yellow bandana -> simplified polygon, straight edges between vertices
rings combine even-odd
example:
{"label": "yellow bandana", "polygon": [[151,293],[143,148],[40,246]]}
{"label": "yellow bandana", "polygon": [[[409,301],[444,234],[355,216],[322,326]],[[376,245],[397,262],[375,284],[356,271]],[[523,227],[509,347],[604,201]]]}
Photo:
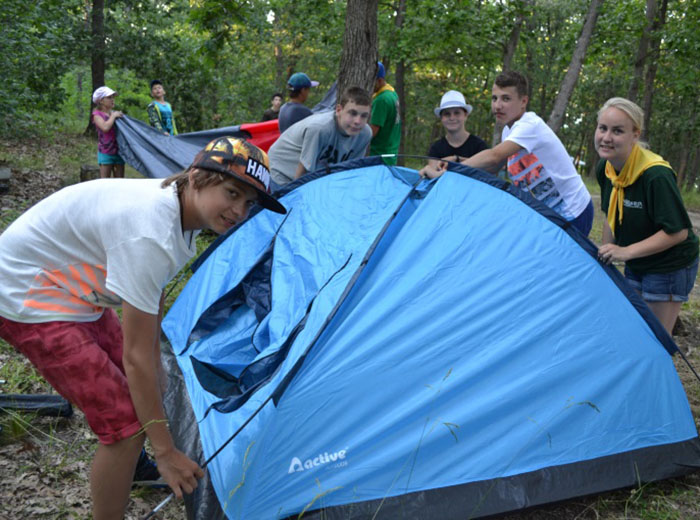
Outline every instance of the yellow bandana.
{"label": "yellow bandana", "polygon": [[605,175],[611,181],[613,188],[610,199],[607,215],[607,219],[611,229],[614,233],[616,224],[615,219],[615,213],[617,208],[618,216],[618,222],[621,223],[623,218],[624,188],[634,183],[642,174],[645,171],[652,166],[661,165],[671,168],[670,164],[660,156],[635,144],[634,148],[625,163],[619,175],[618,175],[610,162],[606,160],[605,169]]}
{"label": "yellow bandana", "polygon": [[392,86],[387,83],[383,86],[376,92],[373,95],[373,99],[383,92],[389,90],[389,91],[393,91],[395,90]]}

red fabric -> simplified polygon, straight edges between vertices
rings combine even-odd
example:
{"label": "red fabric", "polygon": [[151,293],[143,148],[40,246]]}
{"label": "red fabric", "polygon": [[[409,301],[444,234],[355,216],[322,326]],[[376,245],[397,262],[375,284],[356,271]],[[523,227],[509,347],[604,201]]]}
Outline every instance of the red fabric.
{"label": "red fabric", "polygon": [[118,316],[112,309],[106,309],[102,316],[94,322],[72,322],[60,321],[40,323],[20,323],[0,317],[0,336],[28,358],[46,380],[64,397],[83,411],[91,428],[103,444],[112,444],[136,434],[141,428],[134,409],[122,363],[123,336]]}
{"label": "red fabric", "polygon": [[258,147],[267,152],[272,145],[280,136],[278,120],[273,120],[257,123],[244,124],[240,125],[240,129],[249,133],[252,137],[248,141]]}

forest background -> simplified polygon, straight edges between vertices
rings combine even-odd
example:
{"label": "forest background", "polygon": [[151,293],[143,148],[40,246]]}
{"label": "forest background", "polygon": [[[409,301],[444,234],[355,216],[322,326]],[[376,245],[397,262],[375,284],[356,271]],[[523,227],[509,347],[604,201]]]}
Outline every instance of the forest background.
{"label": "forest background", "polygon": [[628,96],[646,109],[648,122],[647,141],[674,166],[684,192],[697,192],[700,163],[700,123],[698,119],[700,71],[700,0],[526,0],[514,1],[482,0],[350,0],[92,0],[1,0],[0,65],[4,78],[0,85],[0,137],[46,136],[56,132],[80,132],[87,126],[92,89],[103,82],[118,91],[117,108],[136,118],[147,120],[145,107],[150,102],[149,81],[157,77],[163,81],[181,132],[259,121],[274,91],[284,92],[288,76],[302,70],[321,83],[307,104],[315,104],[339,75],[347,8],[371,10],[377,15],[377,55],[388,69],[388,82],[396,87],[401,100],[403,125],[402,154],[425,154],[430,143],[441,135],[441,127],[432,110],[447,89],[460,89],[475,108],[469,119],[468,130],[490,142],[497,134],[490,111],[490,91],[495,75],[508,67],[525,73],[531,81],[530,107],[556,129],[571,156],[582,162],[582,173],[589,175],[597,159],[592,143],[597,110],[609,96]]}

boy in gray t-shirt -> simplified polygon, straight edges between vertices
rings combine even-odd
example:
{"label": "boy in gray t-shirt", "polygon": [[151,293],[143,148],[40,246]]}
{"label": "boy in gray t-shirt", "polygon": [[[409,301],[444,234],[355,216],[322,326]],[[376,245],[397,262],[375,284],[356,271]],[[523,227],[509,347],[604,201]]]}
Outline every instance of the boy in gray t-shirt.
{"label": "boy in gray t-shirt", "polygon": [[272,180],[279,186],[287,184],[307,172],[311,172],[326,164],[333,164],[363,156],[372,137],[372,133],[368,123],[371,105],[371,98],[365,90],[359,87],[349,87],[343,93],[335,111],[313,115],[295,124],[282,134],[269,150],[270,170]]}

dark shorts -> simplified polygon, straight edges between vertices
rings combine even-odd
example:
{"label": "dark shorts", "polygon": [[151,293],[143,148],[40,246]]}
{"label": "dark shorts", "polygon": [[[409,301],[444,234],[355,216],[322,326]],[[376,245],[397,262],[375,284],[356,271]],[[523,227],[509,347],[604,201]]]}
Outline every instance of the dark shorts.
{"label": "dark shorts", "polygon": [[645,301],[654,302],[683,302],[688,301],[688,296],[692,289],[695,281],[698,270],[698,258],[690,266],[668,273],[658,273],[638,275],[632,272],[626,266],[624,273],[627,280],[642,296]]}
{"label": "dark shorts", "polygon": [[112,309],[106,309],[103,315],[95,322],[72,322],[60,321],[40,323],[20,323],[0,317],[0,336],[26,356],[56,391],[83,411],[90,426],[102,444],[113,444],[136,434],[141,428],[134,409],[122,363],[123,336],[118,316]]}
{"label": "dark shorts", "polygon": [[591,200],[582,213],[577,217],[571,221],[571,224],[577,228],[587,237],[589,234],[592,228],[594,217],[594,206],[592,200]]}

